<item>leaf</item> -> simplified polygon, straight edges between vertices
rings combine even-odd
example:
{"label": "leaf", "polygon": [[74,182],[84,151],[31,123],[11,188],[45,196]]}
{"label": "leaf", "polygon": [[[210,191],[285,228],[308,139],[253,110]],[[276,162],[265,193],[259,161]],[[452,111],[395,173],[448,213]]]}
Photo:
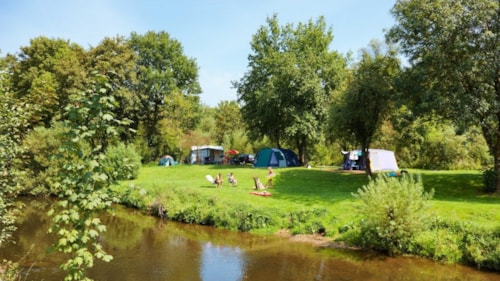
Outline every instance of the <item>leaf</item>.
{"label": "leaf", "polygon": [[108,121],[110,121],[114,119],[114,117],[110,114],[105,114],[102,116],[103,120]]}

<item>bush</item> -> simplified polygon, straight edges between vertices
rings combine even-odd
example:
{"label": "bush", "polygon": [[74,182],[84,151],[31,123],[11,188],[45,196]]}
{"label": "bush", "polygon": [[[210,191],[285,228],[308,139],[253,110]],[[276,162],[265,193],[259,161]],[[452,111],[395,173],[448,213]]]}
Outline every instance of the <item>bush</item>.
{"label": "bush", "polygon": [[360,229],[359,233],[361,246],[389,253],[391,255],[407,252],[411,242],[412,238],[426,229],[424,210],[433,192],[425,192],[420,176],[413,179],[412,175],[404,174],[401,178],[391,177],[385,174],[380,174],[375,180],[371,180],[367,185],[360,189],[353,195],[362,201],[359,210],[359,215],[363,218],[360,222]]}
{"label": "bush", "polygon": [[[60,169],[63,166],[62,159],[58,158],[59,150],[63,145],[64,139],[60,137],[68,130],[59,122],[54,124],[52,128],[37,127],[28,135],[23,144],[27,149],[26,155],[22,160],[22,167],[25,174],[20,180],[20,185],[24,188],[23,192],[39,196],[49,194],[54,192],[53,185],[59,181]],[[79,145],[82,150],[89,150],[88,145],[81,143]],[[73,161],[78,161],[76,156]]]}
{"label": "bush", "polygon": [[483,175],[484,191],[488,193],[492,193],[496,191],[496,183],[498,175],[494,168],[484,170]]}
{"label": "bush", "polygon": [[103,166],[106,173],[112,181],[124,180],[128,180],[137,178],[141,164],[141,160],[140,156],[136,151],[133,145],[127,145],[120,143],[116,145],[109,146],[106,151],[106,157],[101,163]]}
{"label": "bush", "polygon": [[472,223],[458,222],[449,222],[438,218],[433,221],[431,228],[417,236],[414,240],[411,249],[409,253],[424,257],[428,257],[438,261],[453,263],[459,262],[464,264],[477,266],[479,268],[483,268],[495,270],[500,270],[500,229],[485,228]]}
{"label": "bush", "polygon": [[422,257],[428,257],[441,262],[452,263],[461,262],[463,254],[459,246],[460,237],[452,232],[441,229],[434,229],[432,230],[425,231],[415,236],[410,252]]}
{"label": "bush", "polygon": [[290,212],[289,227],[292,234],[304,233],[309,234],[314,234],[318,233],[321,234],[325,234],[325,230],[326,228],[320,220],[325,217],[327,213],[327,209],[322,209],[312,208],[314,209],[300,210],[295,210]]}

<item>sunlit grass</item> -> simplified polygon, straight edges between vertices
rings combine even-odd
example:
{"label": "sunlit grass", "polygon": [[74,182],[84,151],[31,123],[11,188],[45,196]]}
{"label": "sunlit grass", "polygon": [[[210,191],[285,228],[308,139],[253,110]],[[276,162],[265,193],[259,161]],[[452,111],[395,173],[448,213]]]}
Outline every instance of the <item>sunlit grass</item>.
{"label": "sunlit grass", "polygon": [[[250,166],[194,165],[181,165],[171,167],[145,166],[141,169],[139,176],[136,180],[122,183],[121,189],[132,183],[147,190],[148,194],[145,200],[153,200],[162,190],[175,188],[181,192],[189,192],[193,191],[222,200],[229,202],[243,202],[262,208],[277,208],[285,211],[312,208],[324,208],[328,211],[330,223],[337,227],[348,224],[357,219],[354,213],[357,203],[352,194],[368,182],[367,178],[364,174],[343,172],[333,169],[319,168],[279,168],[275,169],[277,176],[274,181],[274,187],[267,190],[274,194],[270,197],[261,197],[248,194],[254,189],[253,177],[258,177],[265,183],[267,170]],[[434,196],[431,202],[430,212],[434,215],[450,221],[464,220],[488,227],[500,227],[500,196],[489,195],[482,193],[482,176],[480,171],[439,171],[409,170],[413,174],[418,174],[422,176],[425,189],[434,189]],[[214,177],[219,172],[223,175],[224,183],[222,188],[217,188],[205,179],[205,175],[209,174]],[[227,182],[227,175],[232,171],[239,182],[237,187],[230,186]]]}

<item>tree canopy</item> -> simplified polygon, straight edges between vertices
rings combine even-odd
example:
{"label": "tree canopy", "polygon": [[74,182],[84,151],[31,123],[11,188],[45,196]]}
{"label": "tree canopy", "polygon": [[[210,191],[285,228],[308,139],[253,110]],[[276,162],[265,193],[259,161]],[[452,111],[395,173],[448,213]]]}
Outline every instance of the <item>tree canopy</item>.
{"label": "tree canopy", "polygon": [[322,134],[322,124],[326,117],[331,93],[340,83],[345,67],[345,63],[342,57],[336,52],[329,49],[333,36],[331,28],[328,28],[323,17],[314,22],[300,23],[295,27],[292,23],[279,27],[278,19],[275,15],[267,19],[267,26],[262,26],[253,37],[251,43],[252,54],[249,55],[249,71],[238,81],[234,81],[233,86],[237,89],[238,100],[242,105],[241,109],[243,118],[249,127],[251,139],[267,137],[280,148],[283,144],[290,145],[297,149],[299,156],[303,162],[308,162],[308,145]]}
{"label": "tree canopy", "polygon": [[[396,25],[389,30],[387,37],[393,42],[398,43],[403,53],[407,55],[411,66],[408,70],[412,83],[415,103],[445,117],[451,118],[463,126],[474,124],[481,128],[491,153],[495,161],[495,171],[500,172],[500,34],[500,3],[496,0],[461,0],[455,1],[437,0],[401,0],[396,2],[391,12],[395,16]],[[497,177],[497,191],[500,191],[500,177]]]}
{"label": "tree canopy", "polygon": [[[201,89],[198,79],[198,67],[195,60],[184,55],[182,45],[166,32],[149,32],[144,35],[131,33],[130,43],[133,49],[137,53],[138,57],[136,68],[138,84],[134,89],[140,97],[142,114],[140,119],[146,138],[143,143],[151,150],[150,157],[157,157],[162,154],[165,141],[160,130],[159,123],[171,116],[183,116],[182,124],[186,126],[186,130],[193,129],[198,117],[195,113],[199,105],[199,96]],[[178,96],[184,98],[188,103],[179,102]]]}
{"label": "tree canopy", "polygon": [[340,104],[334,105],[333,118],[334,126],[338,127],[337,133],[351,135],[361,147],[364,159],[367,164],[366,172],[371,176],[371,169],[369,164],[368,151],[372,143],[376,133],[380,128],[389,115],[393,106],[396,95],[394,84],[395,79],[398,75],[400,70],[400,63],[394,48],[390,48],[386,53],[383,52],[382,47],[378,42],[372,41],[369,49],[362,49],[362,59],[353,70],[353,77],[350,81],[344,94]]}

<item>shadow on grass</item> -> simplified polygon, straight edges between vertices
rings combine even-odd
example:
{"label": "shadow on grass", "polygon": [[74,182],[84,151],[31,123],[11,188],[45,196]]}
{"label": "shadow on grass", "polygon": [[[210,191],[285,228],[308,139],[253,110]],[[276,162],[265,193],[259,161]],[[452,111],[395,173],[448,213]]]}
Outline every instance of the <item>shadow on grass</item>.
{"label": "shadow on grass", "polygon": [[279,175],[275,181],[274,194],[280,198],[304,204],[311,205],[318,203],[325,204],[332,203],[344,200],[351,200],[355,198],[351,195],[368,182],[366,175],[360,174],[341,173],[334,171],[310,169],[298,168],[288,168],[284,169],[279,169]]}
{"label": "shadow on grass", "polygon": [[456,172],[448,171],[443,172],[435,171],[433,172],[424,172],[421,174],[425,189],[427,190],[434,189],[435,192],[433,198],[435,200],[446,201],[479,203],[492,204],[500,204],[500,197],[486,193],[483,190],[482,173],[471,171]]}
{"label": "shadow on grass", "polygon": [[[366,175],[362,173],[352,173],[327,170],[296,168],[284,168],[279,170],[279,175],[275,181],[275,187],[273,192],[282,199],[298,202],[309,205],[317,203],[327,204],[345,200],[353,200],[352,192],[354,193],[368,183],[368,179]],[[474,171],[416,171],[411,174],[421,174],[425,190],[435,189],[433,200],[458,202],[482,203],[489,204],[500,204],[500,197],[483,192],[483,185],[481,173]]]}

